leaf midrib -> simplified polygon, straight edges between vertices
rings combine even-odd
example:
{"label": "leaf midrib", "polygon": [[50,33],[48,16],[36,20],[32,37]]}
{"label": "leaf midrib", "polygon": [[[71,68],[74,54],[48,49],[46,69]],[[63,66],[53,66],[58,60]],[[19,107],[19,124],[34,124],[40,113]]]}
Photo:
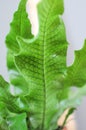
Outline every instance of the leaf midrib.
{"label": "leaf midrib", "polygon": [[43,93],[44,91],[44,104],[43,107],[44,105],[43,110],[43,116],[42,121],[41,130],[44,130],[45,125],[45,121],[46,109],[46,84],[45,71],[45,49],[46,37],[45,39],[46,33],[46,27],[49,15],[51,13],[52,9],[53,6],[55,2],[54,2],[50,8],[49,6],[48,12],[46,16],[46,19],[44,25],[44,29],[43,42],[43,46],[44,44],[43,49],[43,76],[44,88],[43,86],[44,90]]}

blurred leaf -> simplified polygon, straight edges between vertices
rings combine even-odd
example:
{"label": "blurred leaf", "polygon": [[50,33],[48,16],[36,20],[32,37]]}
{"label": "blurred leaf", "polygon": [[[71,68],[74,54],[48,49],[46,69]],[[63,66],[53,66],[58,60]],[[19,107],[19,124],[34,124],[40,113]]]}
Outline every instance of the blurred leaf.
{"label": "blurred leaf", "polygon": [[27,129],[26,118],[26,114],[24,113],[22,114],[15,115],[12,117],[8,118],[8,122],[10,130],[29,130]]}

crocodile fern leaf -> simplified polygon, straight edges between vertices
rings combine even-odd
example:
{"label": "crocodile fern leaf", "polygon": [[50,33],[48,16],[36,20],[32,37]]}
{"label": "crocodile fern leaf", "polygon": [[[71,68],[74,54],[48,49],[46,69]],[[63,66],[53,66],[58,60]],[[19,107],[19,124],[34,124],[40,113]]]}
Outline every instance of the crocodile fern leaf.
{"label": "crocodile fern leaf", "polygon": [[21,1],[19,5],[18,10],[15,12],[13,20],[10,25],[11,27],[9,34],[6,37],[6,44],[8,48],[7,59],[7,64],[10,75],[10,80],[12,85],[15,86],[15,92],[14,92],[16,95],[21,94],[26,94],[26,91],[28,94],[28,84],[25,80],[17,70],[17,68],[15,66],[14,62],[14,58],[13,53],[16,53],[14,54],[18,53],[19,49],[18,43],[16,39],[16,35],[17,37],[18,35],[23,37],[24,38],[29,38],[33,37],[31,33],[31,25],[28,19],[28,16],[26,10],[26,4],[27,0],[23,0],[25,1]]}
{"label": "crocodile fern leaf", "polygon": [[[31,116],[32,120],[31,123],[34,128],[39,127],[37,129],[43,130],[50,129],[52,124],[53,117],[56,115],[57,107],[57,95],[58,87],[61,87],[56,85],[56,81],[59,85],[60,80],[65,73],[66,69],[66,61],[67,43],[66,38],[64,25],[59,15],[61,14],[63,13],[63,5],[61,0],[58,4],[57,0],[52,6],[52,2],[42,1],[43,2],[38,5],[39,28],[39,33],[36,38],[30,39],[27,40],[19,36],[17,38],[20,47],[20,51],[19,53],[15,58],[15,63],[20,72],[25,78],[29,84],[29,96],[31,100],[31,104],[33,104],[33,109],[31,105],[31,111],[32,115]],[[57,12],[55,11],[58,6],[58,12]],[[52,8],[51,10],[49,9]],[[58,16],[57,13],[59,14]]]}
{"label": "crocodile fern leaf", "polygon": [[[22,98],[17,96],[17,97],[12,95],[10,92],[10,87],[9,83],[4,80],[2,76],[0,76],[0,120],[1,118],[0,125],[0,130],[19,130],[19,127],[22,130],[27,130],[26,121],[26,116],[27,116],[25,112],[25,111],[29,111],[29,107],[26,101],[22,96]],[[20,119],[20,123],[19,121]]]}
{"label": "crocodile fern leaf", "polygon": [[85,40],[83,48],[81,50],[75,51],[75,59],[74,63],[70,66],[69,65],[67,72],[68,70],[67,74],[68,74],[66,79],[67,81],[65,82],[68,82],[68,86],[75,86],[73,85],[81,87],[85,85],[86,83],[86,72],[85,74],[86,70],[86,59],[85,61],[86,55],[86,42]]}
{"label": "crocodile fern leaf", "polygon": [[[79,103],[82,96],[86,94],[86,70],[85,66],[86,52],[86,43],[83,48],[75,53],[75,58],[76,56],[74,63],[70,66],[68,68],[66,63],[68,43],[66,39],[66,34],[65,27],[63,21],[61,17],[64,11],[64,7],[63,0],[54,0],[52,3],[52,0],[43,0],[38,4],[37,8],[38,12],[39,30],[38,35],[34,37],[31,32],[31,25],[26,10],[26,6],[27,0],[21,0],[17,11],[15,12],[13,20],[11,23],[11,28],[9,33],[6,37],[6,44],[8,49],[7,56],[7,63],[10,79],[10,83],[8,83],[0,76],[0,89],[1,93],[0,98],[0,105],[1,103],[0,111],[4,108],[7,110],[0,113],[2,120],[0,124],[2,130],[5,123],[6,129],[7,130],[52,130],[57,128],[57,121],[66,108],[70,108],[68,113],[63,123],[64,126],[69,115],[75,110],[75,108]],[[10,90],[11,86],[15,87],[13,95]],[[72,90],[72,86],[76,86],[77,90],[76,91]],[[74,94],[72,97],[72,92]],[[5,119],[4,115],[5,113]]]}

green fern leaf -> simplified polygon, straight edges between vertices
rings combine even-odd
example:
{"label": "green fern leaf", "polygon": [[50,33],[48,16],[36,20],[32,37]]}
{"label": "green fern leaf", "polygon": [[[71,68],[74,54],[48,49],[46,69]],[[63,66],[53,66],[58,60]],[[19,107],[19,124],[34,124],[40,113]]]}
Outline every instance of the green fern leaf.
{"label": "green fern leaf", "polygon": [[[14,115],[8,118],[9,128],[9,130],[29,130],[27,129],[26,118],[26,114],[24,113],[18,115]],[[8,130],[8,129],[7,128],[7,130]]]}
{"label": "green fern leaf", "polygon": [[27,94],[29,90],[28,89],[28,84],[25,80],[24,77],[21,76],[18,72],[17,68],[15,66],[14,59],[14,55],[12,55],[18,53],[19,49],[19,46],[16,39],[16,35],[17,37],[18,35],[23,37],[25,38],[29,38],[33,37],[31,33],[31,25],[28,19],[28,16],[26,10],[26,6],[27,0],[21,0],[20,4],[19,5],[18,10],[15,12],[13,20],[10,25],[11,25],[11,28],[9,33],[6,37],[6,44],[8,49],[7,60],[7,64],[10,76],[10,79],[11,83],[14,87],[15,92],[14,90],[15,95],[19,95],[22,94],[26,95]]}
{"label": "green fern leaf", "polygon": [[86,59],[85,61],[86,57],[86,40],[83,47],[81,50],[79,50],[75,51],[75,58],[74,62],[70,67],[69,65],[67,74],[66,83],[67,81],[66,86],[68,82],[68,86],[76,86],[81,87],[85,85],[86,85],[86,72],[85,74],[86,70]]}
{"label": "green fern leaf", "polygon": [[[25,112],[29,111],[29,107],[25,101],[26,100],[22,97],[23,98],[19,97],[14,97],[12,94],[11,96],[9,84],[4,80],[2,76],[0,76],[0,111],[1,109],[0,114],[0,120],[1,118],[0,125],[0,129],[3,130],[19,130],[19,127],[22,130],[27,130],[26,120],[26,116],[27,116]],[[15,113],[17,114],[14,114]]]}
{"label": "green fern leaf", "polygon": [[24,112],[29,110],[29,106],[28,106],[26,101],[24,97],[13,96],[10,92],[10,85],[4,80],[2,76],[0,76],[0,93],[1,91],[0,96],[0,102],[4,103],[9,111],[15,113],[22,113],[24,110]]}
{"label": "green fern leaf", "polygon": [[30,22],[28,20],[28,16],[26,12],[26,4],[27,0],[21,0],[20,5],[19,3],[18,11],[15,12],[13,20],[10,25],[11,27],[9,34],[6,36],[6,44],[9,49],[15,53],[17,53],[19,51],[19,47],[17,41],[16,40],[16,36],[19,35],[25,38],[31,37],[30,38],[32,37],[31,30],[30,31],[31,26]]}
{"label": "green fern leaf", "polygon": [[[18,55],[15,58],[15,62],[17,67],[22,75],[26,79],[29,84],[29,96],[30,100],[29,105],[30,103],[31,117],[31,123],[34,128],[39,128],[37,129],[44,130],[51,129],[52,121],[54,117],[58,111],[57,108],[58,104],[57,93],[59,87],[63,87],[60,84],[62,79],[64,79],[64,77],[66,70],[66,61],[67,45],[68,45],[66,40],[65,29],[63,22],[60,16],[63,12],[63,0],[61,0],[57,2],[57,0],[55,0],[53,4],[51,0],[48,1],[44,0],[38,6],[39,26],[39,33],[36,37],[31,40],[23,38],[19,36],[17,39],[18,42],[20,47],[20,51]],[[56,127],[56,123],[55,121],[55,126],[53,127]]]}
{"label": "green fern leaf", "polygon": [[[43,0],[38,4],[37,8],[38,12],[39,30],[38,34],[35,38],[31,33],[31,25],[26,12],[26,4],[27,0],[21,0],[18,10],[14,15],[13,20],[11,24],[11,29],[9,33],[6,38],[6,44],[8,48],[7,63],[10,74],[10,79],[11,83],[16,89],[21,91],[15,96],[8,94],[10,98],[3,100],[6,105],[8,110],[18,114],[17,117],[19,121],[22,119],[22,115],[25,111],[28,116],[28,129],[33,130],[49,130],[56,129],[57,125],[57,121],[66,108],[70,108],[71,111],[68,114],[65,120],[65,123],[70,114],[71,114],[78,103],[80,98],[86,93],[85,89],[86,89],[85,85],[86,77],[85,61],[84,63],[86,49],[85,45],[83,49],[77,52],[74,64],[69,67],[68,68],[66,64],[67,50],[68,44],[66,38],[65,28],[61,16],[63,14],[64,10],[63,4],[63,0]],[[72,91],[71,88],[74,85],[80,87],[74,92],[74,96],[71,96]],[[23,110],[17,102],[19,98],[24,105]],[[21,127],[16,127],[16,129],[26,130],[26,128]],[[8,100],[16,107],[9,106]],[[20,117],[18,113],[22,113]],[[11,129],[14,129],[15,124]],[[26,118],[26,114],[23,118]],[[15,117],[14,121],[17,118]],[[84,68],[82,71],[82,67]]]}

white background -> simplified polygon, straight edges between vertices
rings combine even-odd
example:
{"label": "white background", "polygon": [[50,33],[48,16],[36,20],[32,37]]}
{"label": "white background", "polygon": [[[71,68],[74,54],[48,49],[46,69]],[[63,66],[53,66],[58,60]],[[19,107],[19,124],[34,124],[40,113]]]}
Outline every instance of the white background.
{"label": "white background", "polygon": [[[65,11],[63,15],[63,17],[65,24],[66,27],[67,39],[70,44],[70,46],[68,52],[68,64],[69,66],[72,62],[74,57],[73,54],[73,50],[76,49],[80,49],[82,46],[86,37],[86,0],[64,0],[65,7]],[[4,79],[8,80],[8,77],[6,65],[6,59],[5,61],[6,55],[6,50],[4,42],[6,34],[8,33],[9,29],[9,24],[12,19],[13,12],[16,10],[19,2],[19,0],[1,0],[0,3],[0,74],[1,74],[6,78]],[[85,124],[86,118],[86,99],[84,98],[82,103],[81,105],[76,112],[77,121],[78,125],[78,130],[86,130],[86,122]],[[37,27],[36,26],[35,22],[33,27]],[[37,21],[37,18],[36,20],[33,21]],[[35,2],[37,1],[35,0],[34,0]],[[37,33],[37,32],[38,31],[34,32]],[[34,8],[34,5],[33,6]]]}

